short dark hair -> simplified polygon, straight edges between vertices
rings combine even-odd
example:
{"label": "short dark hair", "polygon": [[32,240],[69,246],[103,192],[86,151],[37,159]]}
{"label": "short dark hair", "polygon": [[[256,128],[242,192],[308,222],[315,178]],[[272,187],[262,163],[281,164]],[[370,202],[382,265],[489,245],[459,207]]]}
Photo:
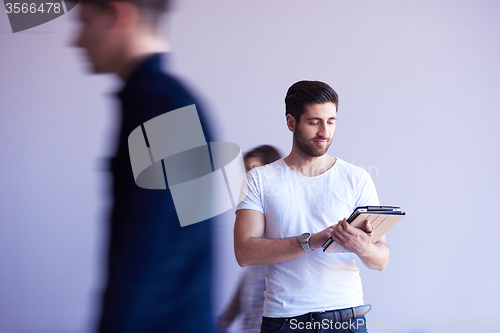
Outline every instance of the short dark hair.
{"label": "short dark hair", "polygon": [[135,5],[139,10],[144,19],[152,26],[156,28],[160,20],[161,15],[167,12],[171,9],[173,0],[67,0],[75,5],[80,2],[81,3],[93,5],[97,6],[103,9],[108,9],[111,2],[129,2]]}
{"label": "short dark hair", "polygon": [[165,12],[169,10],[171,5],[172,0],[71,0],[74,2],[78,2],[91,4],[101,6],[106,6],[112,2],[130,2],[136,5],[140,9],[147,9],[159,11],[161,13]]}
{"label": "short dark hair", "polygon": [[273,162],[281,158],[281,154],[279,153],[277,149],[272,146],[268,145],[262,145],[260,146],[255,148],[244,155],[244,159],[246,159],[252,157],[257,157],[262,158],[262,160],[264,164],[268,164]]}
{"label": "short dark hair", "polygon": [[318,81],[300,81],[293,84],[288,90],[285,99],[285,105],[286,111],[285,115],[291,114],[298,123],[302,115],[305,111],[305,106],[308,104],[321,104],[331,102],[336,106],[338,112],[338,95],[328,84]]}

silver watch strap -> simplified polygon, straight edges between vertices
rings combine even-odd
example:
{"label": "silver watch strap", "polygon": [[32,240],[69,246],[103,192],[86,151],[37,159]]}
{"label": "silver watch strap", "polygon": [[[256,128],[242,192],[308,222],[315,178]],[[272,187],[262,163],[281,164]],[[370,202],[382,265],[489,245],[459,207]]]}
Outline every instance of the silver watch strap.
{"label": "silver watch strap", "polygon": [[[311,247],[310,249],[309,241],[311,237],[311,234],[309,233],[305,233],[300,236],[299,237],[299,241],[304,251],[307,253],[312,251]],[[306,239],[304,239],[304,235],[306,234],[309,234],[309,237]]]}

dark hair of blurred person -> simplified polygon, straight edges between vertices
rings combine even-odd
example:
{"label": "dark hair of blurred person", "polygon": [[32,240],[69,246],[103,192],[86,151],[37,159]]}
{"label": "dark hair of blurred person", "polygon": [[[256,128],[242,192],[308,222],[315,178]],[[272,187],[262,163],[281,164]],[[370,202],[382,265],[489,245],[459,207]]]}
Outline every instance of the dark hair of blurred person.
{"label": "dark hair of blurred person", "polygon": [[128,147],[128,137],[132,131],[146,122],[167,112],[195,104],[202,126],[206,142],[212,141],[210,129],[198,100],[178,79],[162,71],[169,58],[165,54],[169,49],[167,41],[159,31],[161,14],[169,8],[170,1],[142,0],[112,1],[102,0],[81,0],[79,6],[80,29],[75,39],[75,46],[81,48],[91,66],[91,73],[113,73],[125,83],[116,95],[120,102],[121,117],[115,151],[110,164],[112,179],[112,198],[109,222],[109,237],[107,265],[107,278],[99,318],[98,331],[103,333],[176,332],[210,333],[214,331],[211,309],[211,227],[208,221],[181,227],[170,190],[153,190],[141,188],[135,184]]}
{"label": "dark hair of blurred person", "polygon": [[329,102],[333,102],[338,112],[338,95],[328,84],[318,81],[299,81],[292,85],[288,90],[285,99],[285,115],[292,114],[298,125],[301,116],[305,111],[305,107],[309,104],[321,104]]}
{"label": "dark hair of blurred person", "polygon": [[[112,10],[112,7],[117,3],[123,2],[127,2],[135,5],[140,12],[140,17],[143,22],[141,23],[146,23],[156,28],[160,20],[160,17],[171,9],[172,1],[170,0],[79,0],[78,2],[82,4],[88,4],[93,5],[99,7],[104,10]],[[76,0],[69,0],[72,1]]]}
{"label": "dark hair of blurred person", "polygon": [[81,28],[74,42],[75,46],[83,49],[87,58],[92,66],[92,73],[113,73],[124,79],[128,77],[136,66],[145,58],[154,53],[167,52],[169,48],[167,41],[158,30],[161,16],[170,8],[170,0],[126,0],[120,1],[98,0],[79,0],[80,12],[79,19],[81,23]]}
{"label": "dark hair of blurred person", "polygon": [[268,164],[273,162],[281,158],[280,153],[273,146],[267,145],[264,145],[257,147],[252,150],[248,152],[244,155],[245,167],[247,172],[256,167]]}

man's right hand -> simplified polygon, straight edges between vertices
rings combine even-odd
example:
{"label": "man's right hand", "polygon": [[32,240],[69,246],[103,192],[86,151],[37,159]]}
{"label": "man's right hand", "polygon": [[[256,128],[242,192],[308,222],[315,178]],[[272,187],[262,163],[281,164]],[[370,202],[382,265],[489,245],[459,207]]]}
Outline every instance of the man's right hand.
{"label": "man's right hand", "polygon": [[314,234],[313,233],[309,242],[311,249],[316,249],[321,248],[324,243],[331,237],[331,234],[335,226],[333,225],[317,233]]}
{"label": "man's right hand", "polygon": [[[284,262],[295,258],[305,253],[298,239],[299,235],[293,237],[272,239],[267,238],[263,238],[265,227],[265,217],[263,213],[259,211],[248,209],[237,210],[234,232],[235,255],[239,265],[243,267],[250,265],[269,265]],[[315,249],[321,248],[322,244],[330,237],[333,226],[312,235],[309,243],[311,248]]]}

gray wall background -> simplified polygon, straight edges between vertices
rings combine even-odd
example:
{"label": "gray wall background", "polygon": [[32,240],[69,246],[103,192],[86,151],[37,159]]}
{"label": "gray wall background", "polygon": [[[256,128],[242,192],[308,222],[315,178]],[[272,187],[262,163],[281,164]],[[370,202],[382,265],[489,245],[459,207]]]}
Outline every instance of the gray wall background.
{"label": "gray wall background", "polygon": [[[169,36],[173,52],[171,69],[189,82],[202,96],[217,119],[220,140],[238,143],[244,151],[260,144],[273,144],[286,154],[291,146],[291,135],[285,126],[283,101],[287,88],[297,80],[310,79],[327,81],[341,95],[336,137],[328,153],[367,169],[373,177],[383,204],[400,205],[409,215],[387,234],[392,253],[390,265],[383,273],[361,269],[366,301],[374,306],[368,318],[375,332],[402,324],[410,332],[441,332],[456,319],[458,326],[481,323],[483,328],[466,329],[471,332],[493,331],[487,320],[500,319],[497,306],[500,270],[496,211],[500,198],[498,169],[500,145],[500,116],[497,91],[500,84],[500,28],[500,2],[493,0],[350,1],[332,0],[302,1],[295,0],[279,1],[180,0],[162,29]],[[11,33],[6,14],[2,9],[0,21],[0,332],[90,332],[98,307],[97,301],[102,287],[105,223],[108,201],[104,158],[110,154],[117,113],[113,93],[121,84],[108,76],[88,76],[80,52],[67,46],[75,32],[74,13],[22,33]],[[219,222],[214,308],[217,314],[226,305],[240,274],[232,249],[233,212],[227,212]]]}

